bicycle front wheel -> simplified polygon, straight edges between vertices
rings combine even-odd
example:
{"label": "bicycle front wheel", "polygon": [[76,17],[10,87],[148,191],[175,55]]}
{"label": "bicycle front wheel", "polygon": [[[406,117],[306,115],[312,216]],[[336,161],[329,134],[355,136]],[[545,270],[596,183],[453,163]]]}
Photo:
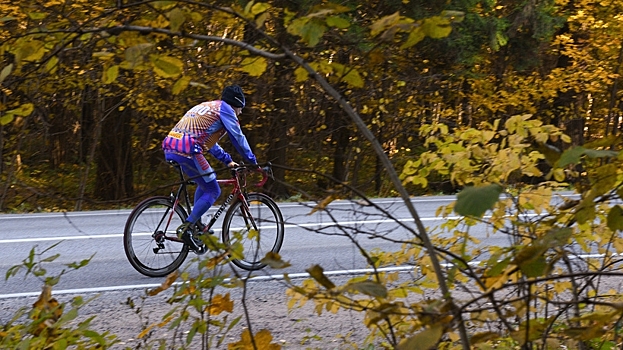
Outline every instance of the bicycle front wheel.
{"label": "bicycle front wheel", "polygon": [[169,197],[150,197],[137,205],[128,218],[125,226],[123,242],[126,255],[130,263],[138,272],[151,277],[160,277],[165,276],[178,269],[188,255],[188,247],[182,242],[177,239],[176,230],[185,220],[187,215],[184,209],[179,206],[173,207],[173,203]]}
{"label": "bicycle front wheel", "polygon": [[280,210],[275,202],[269,196],[259,193],[249,193],[246,202],[239,199],[233,202],[226,214],[223,223],[222,238],[223,242],[232,248],[232,263],[245,270],[257,270],[267,266],[260,261],[270,252],[278,253],[282,245],[284,237],[284,221]]}

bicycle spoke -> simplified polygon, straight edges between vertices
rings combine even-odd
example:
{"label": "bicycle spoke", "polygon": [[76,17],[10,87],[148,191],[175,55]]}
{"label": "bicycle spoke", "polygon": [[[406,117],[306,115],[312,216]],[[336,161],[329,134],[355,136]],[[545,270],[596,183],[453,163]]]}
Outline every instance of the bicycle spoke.
{"label": "bicycle spoke", "polygon": [[277,206],[269,197],[259,194],[249,194],[248,208],[242,200],[235,202],[228,212],[224,221],[223,234],[223,241],[231,245],[234,249],[238,246],[242,248],[242,257],[235,256],[232,262],[243,269],[252,270],[260,269],[266,266],[260,262],[269,252],[279,252],[283,239],[283,219]]}
{"label": "bicycle spoke", "polygon": [[156,197],[147,200],[138,205],[128,219],[124,236],[124,245],[127,256],[133,266],[140,272],[149,276],[163,276],[172,272],[180,266],[188,254],[188,250],[185,245],[177,240],[175,230],[185,219],[184,211],[173,210],[172,204],[167,197]]}

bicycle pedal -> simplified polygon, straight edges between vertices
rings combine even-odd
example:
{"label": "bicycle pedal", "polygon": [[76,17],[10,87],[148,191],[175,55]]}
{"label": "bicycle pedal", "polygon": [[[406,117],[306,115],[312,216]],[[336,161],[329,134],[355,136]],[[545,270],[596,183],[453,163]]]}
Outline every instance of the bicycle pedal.
{"label": "bicycle pedal", "polygon": [[195,251],[199,250],[203,247],[203,243],[198,239],[194,237],[193,236],[190,232],[187,232],[182,235],[182,239],[187,246],[188,246],[190,250]]}
{"label": "bicycle pedal", "polygon": [[201,236],[205,234],[214,235],[214,230],[211,229],[206,231],[201,231],[197,232],[196,236]]}
{"label": "bicycle pedal", "polygon": [[193,250],[194,253],[198,255],[202,255],[206,253],[207,251],[206,247],[202,245],[202,246],[198,247],[200,248],[196,250]]}

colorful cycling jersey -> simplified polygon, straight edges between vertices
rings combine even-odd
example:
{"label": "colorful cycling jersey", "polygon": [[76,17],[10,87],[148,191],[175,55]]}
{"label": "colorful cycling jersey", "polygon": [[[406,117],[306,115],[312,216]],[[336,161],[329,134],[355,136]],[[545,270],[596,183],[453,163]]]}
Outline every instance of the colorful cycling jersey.
{"label": "colorful cycling jersey", "polygon": [[238,119],[232,107],[224,101],[216,100],[199,104],[188,110],[163,141],[162,146],[163,150],[189,156],[196,153],[202,153],[205,148],[216,158],[227,165],[232,161],[231,156],[218,145],[217,141],[227,133],[235,149],[251,164],[256,164],[257,160],[250,147],[246,138],[242,132]]}

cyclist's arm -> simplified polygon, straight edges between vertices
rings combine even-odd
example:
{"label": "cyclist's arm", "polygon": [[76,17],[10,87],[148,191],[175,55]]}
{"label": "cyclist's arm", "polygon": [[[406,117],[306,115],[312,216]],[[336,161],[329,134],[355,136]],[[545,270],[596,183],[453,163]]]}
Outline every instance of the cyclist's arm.
{"label": "cyclist's arm", "polygon": [[245,136],[242,132],[238,119],[234,113],[233,109],[229,108],[224,108],[221,112],[221,121],[229,136],[234,146],[238,153],[244,157],[249,163],[253,164],[257,164],[256,158],[251,149]]}
{"label": "cyclist's arm", "polygon": [[232,162],[232,158],[217,142],[213,147],[209,149],[209,153],[217,159],[223,163],[228,166]]}

